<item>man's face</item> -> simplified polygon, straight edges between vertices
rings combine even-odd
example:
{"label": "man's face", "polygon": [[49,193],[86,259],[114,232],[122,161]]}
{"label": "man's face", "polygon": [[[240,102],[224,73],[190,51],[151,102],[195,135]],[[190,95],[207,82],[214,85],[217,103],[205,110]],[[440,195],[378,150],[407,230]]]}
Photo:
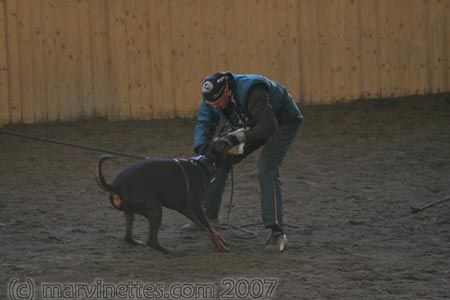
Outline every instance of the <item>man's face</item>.
{"label": "man's face", "polygon": [[208,102],[211,106],[215,108],[220,107],[221,109],[225,109],[229,104],[231,99],[231,92],[228,87],[228,82],[221,97],[217,100],[214,102]]}

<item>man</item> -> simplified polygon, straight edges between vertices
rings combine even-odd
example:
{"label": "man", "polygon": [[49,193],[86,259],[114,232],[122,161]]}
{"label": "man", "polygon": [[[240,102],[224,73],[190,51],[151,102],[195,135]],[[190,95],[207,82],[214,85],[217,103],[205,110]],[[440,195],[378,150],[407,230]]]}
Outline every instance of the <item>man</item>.
{"label": "man", "polygon": [[[266,251],[284,251],[287,241],[283,226],[283,204],[281,186],[278,172],[285,156],[297,132],[303,117],[299,109],[286,89],[280,84],[260,75],[248,74],[239,75],[228,72],[220,72],[208,76],[203,80],[201,88],[202,98],[194,135],[194,149],[197,154],[205,154],[211,151],[224,159],[217,169],[215,179],[208,187],[205,195],[206,215],[213,223],[217,223],[221,200],[227,178],[232,165],[237,163],[260,147],[264,145],[258,165],[261,195],[262,218],[266,228],[270,228],[272,232],[266,246]],[[213,143],[212,138],[221,118],[226,118],[229,122],[234,131],[223,136],[217,141]],[[228,156],[228,152],[232,147],[244,143],[244,154],[237,156]]]}

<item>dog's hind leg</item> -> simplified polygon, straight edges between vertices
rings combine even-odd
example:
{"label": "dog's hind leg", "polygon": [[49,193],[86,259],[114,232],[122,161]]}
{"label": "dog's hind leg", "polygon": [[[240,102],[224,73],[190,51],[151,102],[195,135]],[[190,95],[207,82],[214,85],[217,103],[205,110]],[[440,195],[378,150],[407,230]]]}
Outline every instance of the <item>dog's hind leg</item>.
{"label": "dog's hind leg", "polygon": [[148,219],[149,229],[148,239],[146,245],[154,249],[162,252],[166,254],[172,255],[173,253],[171,250],[160,245],[158,238],[158,232],[161,224],[162,218],[162,208],[160,200],[152,193],[152,198],[150,203],[152,203],[151,207],[148,207],[147,212],[144,216]]}
{"label": "dog's hind leg", "polygon": [[124,212],[125,216],[126,226],[126,230],[125,241],[130,244],[133,245],[137,246],[138,245],[143,245],[143,243],[138,241],[134,240],[133,235],[133,229],[134,217],[134,213],[129,211],[126,211]]}
{"label": "dog's hind leg", "polygon": [[171,250],[165,247],[161,246],[158,240],[158,232],[161,224],[162,216],[161,214],[157,215],[155,214],[150,215],[152,216],[147,217],[149,225],[149,233],[147,242],[147,246],[148,246],[154,249],[170,255],[173,254]]}

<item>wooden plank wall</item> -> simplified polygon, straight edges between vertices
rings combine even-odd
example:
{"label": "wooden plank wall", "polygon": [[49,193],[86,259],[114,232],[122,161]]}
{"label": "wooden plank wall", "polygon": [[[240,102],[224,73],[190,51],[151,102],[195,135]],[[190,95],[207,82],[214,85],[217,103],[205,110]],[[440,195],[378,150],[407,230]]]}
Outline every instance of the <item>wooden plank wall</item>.
{"label": "wooden plank wall", "polygon": [[6,32],[5,28],[6,23],[5,16],[6,15],[5,11],[6,9],[4,1],[0,1],[0,124],[5,124],[10,122],[9,109],[9,103],[8,98],[9,92],[8,79],[8,75],[7,71],[8,67],[7,63],[6,40]]}
{"label": "wooden plank wall", "polygon": [[214,0],[0,0],[0,126],[9,123],[35,123],[57,121],[70,121],[84,118],[105,117],[111,120],[167,118],[194,115],[198,106],[200,83],[204,76],[218,70],[264,74],[286,85],[296,99],[305,104],[321,104],[365,98],[392,97],[450,91],[450,0]]}

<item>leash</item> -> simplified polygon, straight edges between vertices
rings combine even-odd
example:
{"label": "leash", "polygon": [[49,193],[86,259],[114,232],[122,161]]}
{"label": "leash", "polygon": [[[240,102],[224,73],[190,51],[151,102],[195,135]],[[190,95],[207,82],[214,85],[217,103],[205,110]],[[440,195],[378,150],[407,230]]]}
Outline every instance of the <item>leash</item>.
{"label": "leash", "polygon": [[225,225],[230,228],[231,232],[237,237],[243,239],[252,239],[257,237],[258,233],[257,232],[248,230],[243,228],[243,226],[238,226],[230,224],[231,211],[233,202],[234,188],[234,180],[233,165],[232,163],[230,172],[231,186],[229,205],[227,215],[227,223],[223,225]]}
{"label": "leash", "polygon": [[92,151],[97,152],[113,154],[119,156],[137,159],[141,160],[142,159],[147,159],[147,157],[140,156],[132,154],[125,153],[114,151],[106,150],[83,145],[69,143],[56,140],[38,137],[23,134],[15,132],[4,130],[0,130],[0,134],[4,134],[6,135],[24,138],[49,143],[75,148]]}
{"label": "leash", "polygon": [[440,204],[444,202],[450,201],[450,197],[448,198],[436,201],[419,208],[413,207],[411,207],[411,213],[409,214],[414,214],[425,210],[434,206]]}

